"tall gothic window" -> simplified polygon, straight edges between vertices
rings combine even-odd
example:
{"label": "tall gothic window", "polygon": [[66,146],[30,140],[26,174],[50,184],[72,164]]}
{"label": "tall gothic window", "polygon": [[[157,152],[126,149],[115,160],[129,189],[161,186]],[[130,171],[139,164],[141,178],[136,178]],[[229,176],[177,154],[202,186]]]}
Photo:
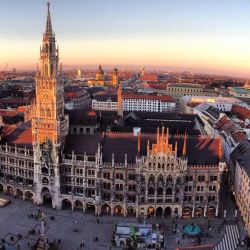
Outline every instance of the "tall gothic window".
{"label": "tall gothic window", "polygon": [[51,110],[49,109],[47,109],[47,117],[51,117]]}
{"label": "tall gothic window", "polygon": [[50,75],[53,76],[54,72],[54,64],[52,62],[50,65]]}
{"label": "tall gothic window", "polygon": [[41,114],[39,114],[43,117],[45,115],[44,108],[41,108],[41,112],[40,110]]}
{"label": "tall gothic window", "polygon": [[45,63],[44,68],[44,72],[45,76],[48,76],[48,67],[47,63]]}

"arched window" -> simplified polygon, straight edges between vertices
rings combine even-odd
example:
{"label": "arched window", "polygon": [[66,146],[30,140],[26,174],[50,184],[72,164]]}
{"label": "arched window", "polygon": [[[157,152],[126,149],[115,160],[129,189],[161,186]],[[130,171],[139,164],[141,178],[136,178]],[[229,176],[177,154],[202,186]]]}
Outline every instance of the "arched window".
{"label": "arched window", "polygon": [[163,187],[162,189],[161,187],[157,189],[157,195],[163,195]]}
{"label": "arched window", "polygon": [[47,63],[45,63],[44,68],[44,75],[47,76],[48,76],[48,67]]}
{"label": "arched window", "polygon": [[151,174],[149,178],[149,182],[155,183],[154,182],[154,176],[152,175]]}
{"label": "arched window", "polygon": [[163,184],[163,176],[161,175],[159,175],[158,179],[158,183],[162,182]]}
{"label": "arched window", "polygon": [[166,191],[166,195],[172,195],[172,188],[167,188]]}
{"label": "arched window", "polygon": [[47,109],[47,117],[51,117],[51,110],[49,109]]}
{"label": "arched window", "polygon": [[175,170],[174,169],[174,164],[172,162],[171,167],[171,171]]}
{"label": "arched window", "polygon": [[44,167],[42,167],[42,173],[44,174],[48,174],[48,168]]}
{"label": "arched window", "polygon": [[170,171],[170,164],[168,162],[167,167],[167,171]]}
{"label": "arched window", "polygon": [[49,181],[45,176],[42,180],[42,184],[48,185],[47,184],[49,183]]}
{"label": "arched window", "polygon": [[154,188],[150,187],[148,190],[148,195],[154,195],[155,191]]}
{"label": "arched window", "polygon": [[159,162],[158,164],[158,170],[162,169],[161,168],[161,164]]}
{"label": "arched window", "polygon": [[45,114],[44,109],[45,108],[41,108],[40,113],[42,114],[40,114],[43,118]]}
{"label": "arched window", "polygon": [[168,183],[171,183],[172,181],[172,176],[170,175],[168,175],[167,180]]}

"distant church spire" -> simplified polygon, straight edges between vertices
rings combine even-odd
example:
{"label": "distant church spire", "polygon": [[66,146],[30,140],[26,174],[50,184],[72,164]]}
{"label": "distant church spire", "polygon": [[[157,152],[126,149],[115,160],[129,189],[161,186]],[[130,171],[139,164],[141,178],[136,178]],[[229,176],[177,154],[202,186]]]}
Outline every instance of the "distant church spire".
{"label": "distant church spire", "polygon": [[52,33],[52,27],[50,13],[50,4],[48,1],[47,5],[48,9],[47,16],[46,25],[46,29],[45,34],[47,35],[51,35]]}

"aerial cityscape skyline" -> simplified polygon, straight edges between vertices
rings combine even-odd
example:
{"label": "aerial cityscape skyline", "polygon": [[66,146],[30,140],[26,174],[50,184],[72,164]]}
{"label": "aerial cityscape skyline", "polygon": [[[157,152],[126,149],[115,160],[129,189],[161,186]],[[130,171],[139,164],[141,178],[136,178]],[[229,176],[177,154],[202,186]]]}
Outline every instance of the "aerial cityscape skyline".
{"label": "aerial cityscape skyline", "polygon": [[26,0],[23,4],[16,0],[1,2],[0,8],[2,40],[1,45],[3,68],[0,73],[0,250],[77,250],[81,249],[96,250],[140,249],[163,250],[231,250],[250,249],[250,80],[241,76],[248,75],[249,42],[247,13],[249,4],[244,1],[233,2],[229,1],[206,1],[207,5],[196,0],[172,2],[168,1],[136,0],[127,3],[123,0],[76,1],[54,0],[47,2]]}
{"label": "aerial cityscape skyline", "polygon": [[[197,1],[176,1],[172,4],[168,1],[137,1],[133,2],[121,1],[76,1],[72,2],[54,0],[50,2],[56,11],[52,19],[54,27],[57,31],[57,41],[60,45],[60,53],[64,65],[78,66],[86,68],[98,65],[127,67],[144,65],[148,68],[171,70],[186,70],[198,72],[221,74],[243,77],[249,77],[250,51],[250,39],[249,32],[250,22],[247,16],[250,6],[249,1],[219,1],[208,1],[202,4]],[[1,47],[0,70],[2,70],[8,62],[10,68],[15,67],[20,70],[29,69],[34,69],[38,58],[37,48],[40,43],[40,34],[43,30],[44,12],[44,1],[10,1],[0,0],[0,7],[1,21],[0,25]]]}

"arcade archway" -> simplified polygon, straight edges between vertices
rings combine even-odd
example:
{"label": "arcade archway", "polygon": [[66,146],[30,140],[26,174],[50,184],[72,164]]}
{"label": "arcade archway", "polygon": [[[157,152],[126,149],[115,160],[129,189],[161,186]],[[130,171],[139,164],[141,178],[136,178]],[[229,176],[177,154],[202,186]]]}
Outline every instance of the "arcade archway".
{"label": "arcade archway", "polygon": [[88,213],[95,214],[95,209],[96,211],[95,205],[91,203],[86,203],[86,207],[85,212]]}
{"label": "arcade archway", "polygon": [[101,213],[104,214],[111,214],[111,207],[107,204],[103,204],[101,208]]}
{"label": "arcade archway", "polygon": [[43,201],[43,205],[46,206],[52,207],[52,196],[48,188],[46,187],[45,186],[42,190],[41,195]]}
{"label": "arcade archway", "polygon": [[206,216],[207,214],[208,217],[212,217],[215,216],[216,212],[216,208],[212,206],[210,206],[211,207],[208,207]]}
{"label": "arcade archway", "polygon": [[20,198],[23,198],[23,191],[20,189],[16,189],[16,196]]}
{"label": "arcade archway", "polygon": [[172,211],[170,207],[166,207],[164,211],[164,217],[171,217]]}
{"label": "arcade archway", "polygon": [[155,214],[155,209],[153,207],[149,207],[147,211],[147,213],[148,217],[156,215]]}
{"label": "arcade archway", "polygon": [[121,216],[125,213],[124,212],[123,208],[119,205],[118,205],[114,207],[114,214],[117,215]]}
{"label": "arcade archway", "polygon": [[13,195],[14,195],[14,190],[12,186],[8,186],[7,185],[6,194]]}
{"label": "arcade archway", "polygon": [[133,207],[128,207],[127,210],[127,216],[132,217],[134,217],[136,214],[135,208]]}
{"label": "arcade archway", "polygon": [[163,215],[163,208],[162,207],[158,207],[156,210],[156,217],[162,217]]}
{"label": "arcade archway", "polygon": [[202,217],[204,215],[204,211],[202,207],[197,207],[194,212],[194,216],[197,217]]}
{"label": "arcade archway", "polygon": [[74,209],[77,210],[81,211],[82,213],[83,209],[83,203],[81,201],[77,200],[74,202]]}
{"label": "arcade archway", "polygon": [[70,200],[66,198],[62,200],[62,209],[68,210],[72,210],[72,204]]}
{"label": "arcade archway", "polygon": [[33,193],[29,191],[26,191],[24,195],[25,199],[25,200],[32,201],[33,201]]}

